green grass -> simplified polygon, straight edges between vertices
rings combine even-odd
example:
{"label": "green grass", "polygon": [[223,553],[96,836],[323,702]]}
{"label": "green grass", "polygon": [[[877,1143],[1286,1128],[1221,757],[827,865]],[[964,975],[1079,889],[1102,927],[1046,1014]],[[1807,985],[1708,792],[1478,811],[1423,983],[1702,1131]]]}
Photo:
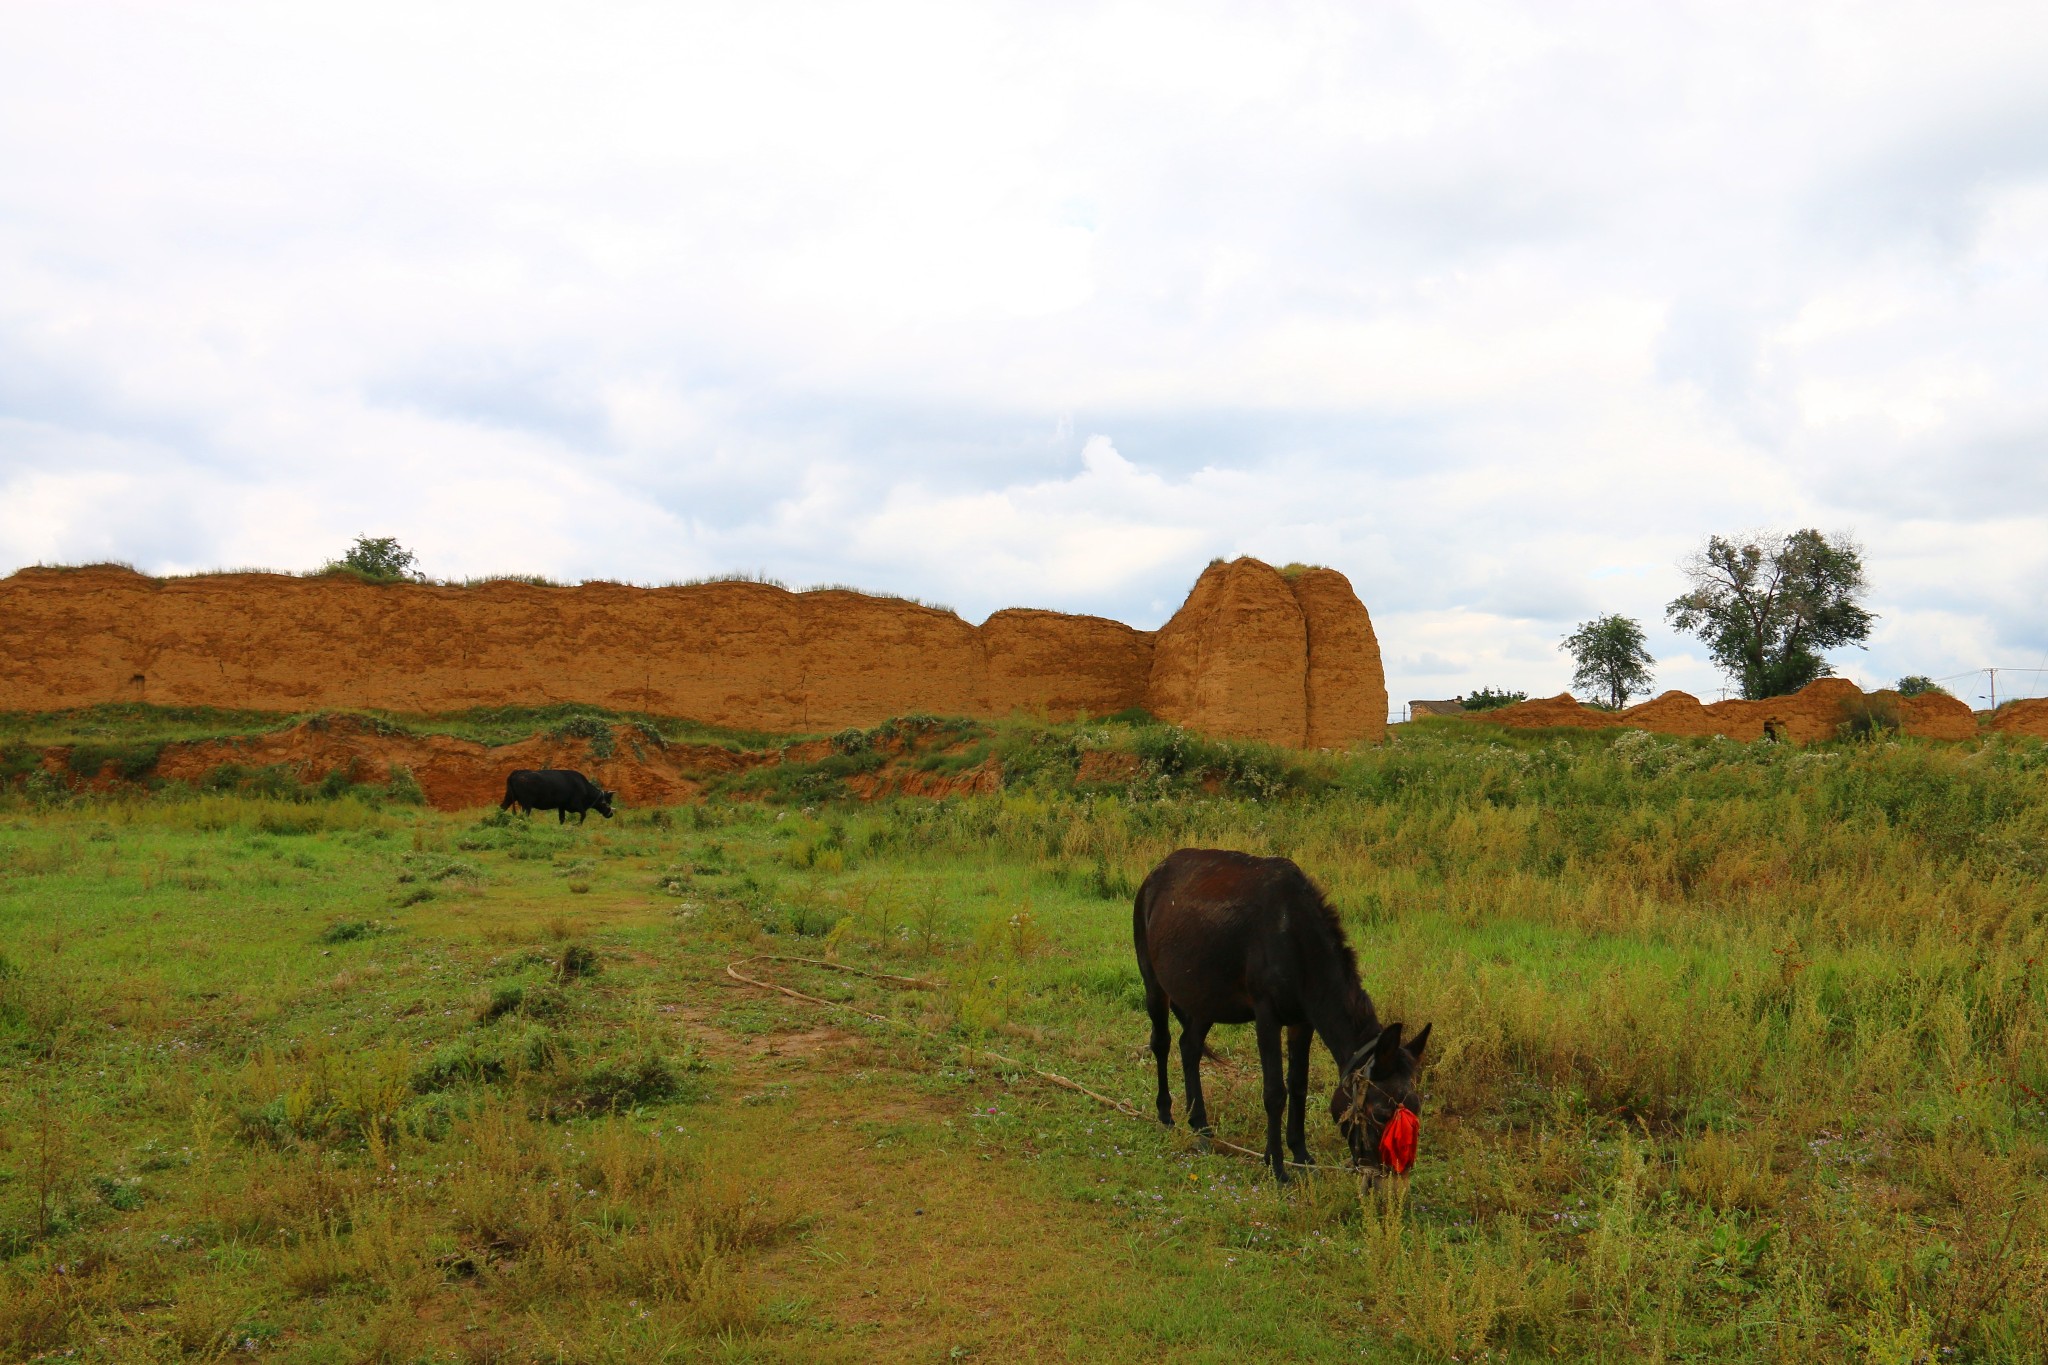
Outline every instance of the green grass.
{"label": "green grass", "polygon": [[434,715],[401,714],[371,710],[283,713],[131,703],[109,703],[53,712],[0,712],[0,782],[14,775],[7,762],[22,763],[29,747],[76,746],[70,765],[84,775],[92,758],[120,763],[123,776],[138,775],[154,760],[154,750],[169,742],[224,739],[275,732],[306,723],[329,724],[341,719],[386,734],[443,734],[495,747],[546,735],[592,738],[618,723],[637,728],[649,741],[712,744],[734,749],[773,748],[791,741],[788,735],[708,725],[686,719],[612,710],[575,703],[477,708]]}
{"label": "green grass", "polygon": [[[163,1360],[247,1354],[284,1360],[1359,1359],[2039,1360],[2048,1348],[2048,992],[2039,963],[2048,944],[2048,755],[2039,744],[1754,746],[1609,733],[1495,735],[1457,724],[1411,726],[1373,753],[1307,756],[1179,738],[1157,726],[916,723],[934,751],[997,758],[1007,786],[988,798],[851,805],[799,788],[581,827],[424,811],[347,792],[310,802],[228,791],[33,804],[19,781],[0,792],[0,1359]],[[1310,1143],[1330,1169],[1280,1193],[1252,1162],[1196,1152],[1183,1132],[1125,1118],[986,1058],[988,1047],[1149,1107],[1151,1071],[1129,942],[1129,891],[1165,851],[1193,843],[1289,854],[1339,903],[1384,1017],[1435,1023],[1420,1163],[1403,1193],[1361,1192],[1316,1104]],[[1259,1071],[1246,1031],[1223,1029],[1208,1083],[1223,1136],[1260,1145]],[[927,980],[923,990],[772,961],[751,970],[899,1022],[890,1025],[739,987],[723,966],[756,953],[831,959]],[[1073,791],[1079,753],[1104,746],[1140,755],[1140,775],[1121,789]],[[808,771],[869,756],[892,736],[855,731]]]}

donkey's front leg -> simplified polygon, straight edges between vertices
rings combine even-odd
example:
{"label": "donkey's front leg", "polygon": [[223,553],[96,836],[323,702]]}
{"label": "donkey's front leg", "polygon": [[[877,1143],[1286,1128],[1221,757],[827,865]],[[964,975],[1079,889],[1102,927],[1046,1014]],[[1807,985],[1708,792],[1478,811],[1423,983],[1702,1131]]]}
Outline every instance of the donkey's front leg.
{"label": "donkey's front leg", "polygon": [[1314,1164],[1305,1142],[1305,1119],[1308,1075],[1313,1039],[1312,1029],[1305,1025],[1294,1025],[1287,1028],[1287,1146],[1294,1160],[1301,1165]]}
{"label": "donkey's front leg", "polygon": [[1290,1179],[1282,1153],[1281,1142],[1282,1113],[1287,1101],[1287,1089],[1283,1068],[1280,1025],[1263,1011],[1256,1019],[1255,1026],[1262,1067],[1267,1128],[1265,1159],[1272,1168],[1279,1183],[1286,1184]]}

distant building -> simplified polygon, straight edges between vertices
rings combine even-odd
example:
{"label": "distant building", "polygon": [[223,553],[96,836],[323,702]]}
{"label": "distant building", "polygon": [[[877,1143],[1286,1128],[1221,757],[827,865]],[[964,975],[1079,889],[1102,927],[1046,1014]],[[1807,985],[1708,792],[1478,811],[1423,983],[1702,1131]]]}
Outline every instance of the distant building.
{"label": "distant building", "polygon": [[1447,716],[1465,714],[1462,698],[1446,700],[1413,700],[1408,703],[1408,711],[1410,720],[1424,716]]}

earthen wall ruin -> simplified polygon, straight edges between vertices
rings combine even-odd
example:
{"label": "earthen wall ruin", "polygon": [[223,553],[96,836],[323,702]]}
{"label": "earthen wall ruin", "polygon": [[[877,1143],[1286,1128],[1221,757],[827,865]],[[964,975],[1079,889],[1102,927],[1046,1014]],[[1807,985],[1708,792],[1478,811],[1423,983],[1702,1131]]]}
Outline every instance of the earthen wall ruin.
{"label": "earthen wall ruin", "polygon": [[508,580],[467,587],[247,573],[158,580],[114,565],[72,570],[26,569],[0,581],[0,710],[43,711],[118,701],[294,712],[351,707],[426,714],[493,705],[573,702],[783,733],[820,732],[916,712],[993,718],[1022,711],[1059,719],[1139,708],[1209,734],[1300,746],[1336,746],[1384,737],[1387,698],[1371,619],[1342,574],[1319,568],[1290,577],[1255,559],[1210,564],[1177,614],[1156,634],[1097,617],[1024,609],[999,611],[977,628],[944,609],[834,589],[799,593],[742,581],[654,589],[602,583],[550,588]]}

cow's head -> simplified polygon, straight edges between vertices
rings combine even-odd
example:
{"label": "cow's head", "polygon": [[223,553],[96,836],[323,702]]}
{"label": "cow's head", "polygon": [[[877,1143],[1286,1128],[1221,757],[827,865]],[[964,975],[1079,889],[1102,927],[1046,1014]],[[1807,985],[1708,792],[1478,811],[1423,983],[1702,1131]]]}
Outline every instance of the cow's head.
{"label": "cow's head", "polygon": [[606,819],[611,819],[614,813],[613,804],[616,792],[608,790],[600,790],[598,798],[592,807]]}

